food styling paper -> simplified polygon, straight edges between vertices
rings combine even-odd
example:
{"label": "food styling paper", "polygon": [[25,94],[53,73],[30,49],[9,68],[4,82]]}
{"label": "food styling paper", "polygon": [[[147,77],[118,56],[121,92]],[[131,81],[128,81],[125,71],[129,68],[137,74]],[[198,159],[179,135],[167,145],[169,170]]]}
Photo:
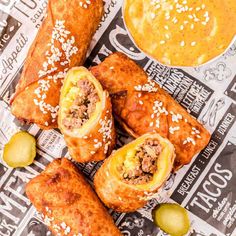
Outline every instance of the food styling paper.
{"label": "food styling paper", "polygon": [[[124,236],[157,236],[166,235],[154,226],[151,217],[151,210],[160,202],[177,202],[189,210],[192,228],[189,236],[236,236],[236,121],[236,41],[226,53],[219,58],[201,67],[179,69],[166,67],[149,58],[137,48],[129,37],[122,18],[122,0],[105,0],[105,14],[98,30],[93,39],[85,66],[96,65],[112,52],[119,51],[123,52],[143,67],[151,77],[167,91],[211,132],[212,136],[208,145],[191,163],[172,175],[157,197],[153,199],[143,208],[134,213],[124,214],[109,211]],[[22,126],[11,114],[9,108],[9,101],[14,91],[21,72],[27,52],[35,36],[44,16],[47,4],[47,0],[0,0],[0,137],[0,155],[2,156],[3,146],[18,129],[25,129],[36,137],[38,154],[33,164],[28,167],[15,169],[9,168],[0,157],[0,236],[42,236],[51,235],[40,216],[25,195],[25,184],[44,169],[47,164],[56,158],[69,155],[63,138],[58,130],[42,131],[36,125]],[[88,179],[92,180],[95,173],[101,163],[77,164]],[[117,148],[132,140],[129,136],[118,128],[118,139]]]}

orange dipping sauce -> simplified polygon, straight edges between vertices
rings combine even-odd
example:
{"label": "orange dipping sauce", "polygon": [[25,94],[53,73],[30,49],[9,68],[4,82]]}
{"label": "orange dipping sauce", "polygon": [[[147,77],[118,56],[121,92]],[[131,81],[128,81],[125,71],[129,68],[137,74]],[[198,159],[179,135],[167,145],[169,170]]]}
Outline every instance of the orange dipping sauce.
{"label": "orange dipping sauce", "polygon": [[163,64],[171,66],[197,66],[205,63],[223,53],[230,45],[236,34],[236,0],[124,0],[124,17],[126,25],[137,46],[143,51]]}

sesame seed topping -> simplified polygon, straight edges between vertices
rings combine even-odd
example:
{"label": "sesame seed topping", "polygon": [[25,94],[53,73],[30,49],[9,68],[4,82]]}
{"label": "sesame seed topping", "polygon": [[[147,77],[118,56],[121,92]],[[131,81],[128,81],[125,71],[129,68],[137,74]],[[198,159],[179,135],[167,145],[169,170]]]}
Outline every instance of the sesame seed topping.
{"label": "sesame seed topping", "polygon": [[97,131],[103,135],[102,139],[104,146],[104,154],[107,154],[109,147],[110,143],[111,145],[112,133],[112,129],[113,123],[112,119],[111,119],[106,116],[105,115],[104,119],[100,119],[99,122],[99,123],[101,126],[101,128]]}
{"label": "sesame seed topping", "polygon": [[163,27],[167,30],[169,30],[169,29],[168,25],[166,25]]}
{"label": "sesame seed topping", "polygon": [[191,144],[196,145],[196,143],[194,139],[190,137],[186,137],[188,138],[184,140],[183,143],[184,145],[188,143],[193,143]]}
{"label": "sesame seed topping", "polygon": [[[50,113],[52,118],[53,123],[56,119],[59,108],[59,106],[52,106],[51,104],[47,104],[45,101],[47,97],[47,92],[50,88],[50,81],[57,82],[57,80],[61,80],[64,79],[73,55],[77,53],[78,49],[75,45],[75,40],[74,36],[69,37],[70,33],[64,26],[65,21],[56,20],[56,23],[53,29],[50,43],[47,45],[50,49],[46,51],[45,55],[47,59],[42,65],[43,69],[38,72],[39,78],[42,78],[38,82],[38,86],[34,92],[37,98],[33,99],[35,105],[39,106],[40,111],[44,114]],[[56,64],[59,63],[63,67],[59,70]],[[43,77],[47,77],[47,79],[43,79]],[[59,47],[55,46],[59,44]]]}
{"label": "sesame seed topping", "polygon": [[[156,84],[153,80],[152,82],[152,79],[148,77],[148,83],[144,84],[143,86],[139,85],[138,85],[133,88],[137,91],[153,92],[157,92],[158,90],[156,86]],[[141,93],[140,94],[139,92],[138,97],[141,97]]]}
{"label": "sesame seed topping", "polygon": [[183,41],[181,41],[180,44],[181,47],[185,46],[185,42]]}
{"label": "sesame seed topping", "polygon": [[169,132],[172,134],[174,134],[175,131],[180,130],[180,127],[178,126],[176,127],[171,127],[169,128]]}
{"label": "sesame seed topping", "polygon": [[153,20],[156,16],[155,13],[151,13],[150,15]]}
{"label": "sesame seed topping", "polygon": [[[177,24],[177,22],[180,22],[178,26],[181,31],[185,29],[185,25],[190,24],[190,29],[192,30],[195,28],[196,24],[204,26],[206,26],[209,21],[210,21],[209,12],[205,10],[206,6],[205,4],[201,4],[195,7],[193,7],[189,4],[187,0],[182,0],[184,1],[175,0],[171,2],[174,4],[171,4],[165,0],[150,0],[150,3],[153,7],[153,12],[151,12],[152,17],[153,19],[159,14],[158,12],[160,7],[164,12],[163,16],[165,20],[170,21],[168,22],[173,22],[173,24]],[[169,40],[171,35],[166,33],[164,34],[166,41],[162,38],[159,42],[162,46],[166,43],[170,43],[167,41]],[[182,40],[180,43],[180,47],[184,47],[186,43]],[[184,13],[185,12],[185,16],[181,18],[180,19],[179,14]],[[168,24],[164,25],[164,29],[169,30]],[[190,42],[191,46],[195,46],[195,43],[191,44]],[[173,13],[174,10],[174,15]]]}
{"label": "sesame seed topping", "polygon": [[195,46],[196,44],[196,42],[194,40],[192,43],[191,41],[191,46]]}

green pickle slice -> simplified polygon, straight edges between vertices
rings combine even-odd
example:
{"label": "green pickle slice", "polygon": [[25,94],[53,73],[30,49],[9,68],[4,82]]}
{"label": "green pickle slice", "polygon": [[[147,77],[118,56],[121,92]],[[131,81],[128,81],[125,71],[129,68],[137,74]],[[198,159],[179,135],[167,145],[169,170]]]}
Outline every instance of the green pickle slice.
{"label": "green pickle slice", "polygon": [[172,236],[182,236],[186,234],[187,234],[190,229],[190,221],[187,210],[179,205],[177,204],[168,203],[164,203],[159,205],[154,209],[152,213],[154,222],[160,229],[169,234]]}
{"label": "green pickle slice", "polygon": [[11,137],[10,141],[5,145],[3,152],[3,160],[11,167],[15,168],[20,167],[24,167],[29,165],[32,164],[36,155],[36,141],[34,137],[28,133],[24,131],[20,131]]}

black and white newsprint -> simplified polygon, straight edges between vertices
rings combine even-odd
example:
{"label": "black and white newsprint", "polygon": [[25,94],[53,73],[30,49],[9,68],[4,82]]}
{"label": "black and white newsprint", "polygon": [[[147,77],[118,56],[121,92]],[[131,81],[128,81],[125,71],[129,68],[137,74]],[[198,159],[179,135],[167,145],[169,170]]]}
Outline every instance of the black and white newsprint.
{"label": "black and white newsprint", "polygon": [[[151,210],[160,202],[177,202],[188,209],[191,219],[192,230],[188,235],[195,236],[236,236],[236,41],[226,53],[216,60],[198,68],[179,69],[166,67],[149,58],[137,49],[129,37],[124,25],[122,15],[122,0],[105,0],[105,14],[98,30],[93,39],[86,62],[86,66],[98,64],[107,56],[114,51],[122,51],[143,67],[150,76],[154,80],[169,93],[213,134],[207,147],[198,154],[189,165],[184,167],[176,174],[171,176],[157,198],[153,199],[143,208],[132,214],[120,214],[109,211],[124,236],[157,236],[166,235],[154,226],[151,217]],[[8,167],[0,157],[0,236],[42,236],[51,235],[40,216],[25,195],[25,184],[44,169],[47,164],[57,157],[68,156],[67,148],[62,136],[58,130],[42,131],[36,125],[26,126],[21,126],[17,120],[11,115],[9,108],[9,101],[19,79],[27,52],[35,36],[44,16],[47,4],[47,0],[0,0],[0,137],[0,156],[5,144],[16,131],[21,129],[26,130],[37,138],[37,157],[30,167],[13,169]],[[78,164],[78,166],[91,181],[101,163]],[[132,139],[118,127],[118,148]]]}

